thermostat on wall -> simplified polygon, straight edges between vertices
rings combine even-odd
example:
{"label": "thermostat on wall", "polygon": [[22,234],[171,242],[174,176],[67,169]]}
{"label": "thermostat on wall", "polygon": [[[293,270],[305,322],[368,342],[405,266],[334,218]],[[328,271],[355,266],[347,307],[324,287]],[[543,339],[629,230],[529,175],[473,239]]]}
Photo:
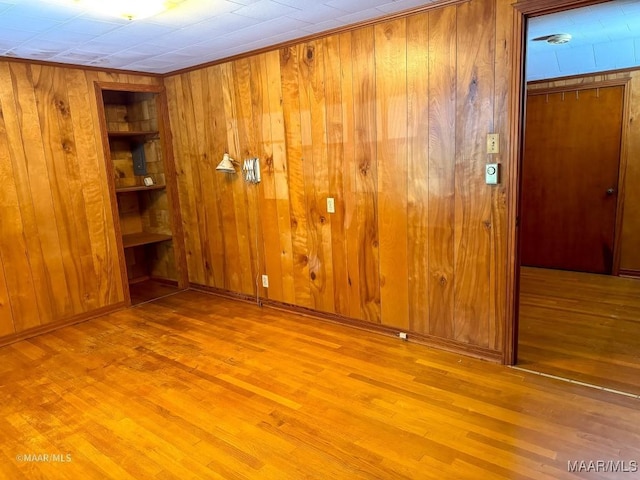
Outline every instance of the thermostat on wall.
{"label": "thermostat on wall", "polygon": [[485,171],[485,180],[486,184],[491,185],[495,185],[499,183],[499,163],[490,163],[486,164]]}

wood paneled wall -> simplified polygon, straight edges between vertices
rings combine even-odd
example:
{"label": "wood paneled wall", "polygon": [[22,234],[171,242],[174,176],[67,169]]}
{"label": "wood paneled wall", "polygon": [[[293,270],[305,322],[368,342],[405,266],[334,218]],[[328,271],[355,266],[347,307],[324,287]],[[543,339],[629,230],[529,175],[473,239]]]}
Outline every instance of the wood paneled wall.
{"label": "wood paneled wall", "polygon": [[[276,301],[397,328],[491,355],[502,350],[506,294],[506,224],[505,187],[484,184],[484,164],[500,160],[506,173],[507,155],[486,155],[486,134],[501,133],[500,152],[509,152],[508,125],[509,85],[512,63],[511,41],[513,22],[511,0],[474,0],[461,4],[428,11],[165,78],[168,96],[191,283],[247,294],[257,294]],[[256,186],[245,183],[240,175],[219,174],[215,169],[225,150],[239,161],[256,155],[261,161],[263,182]],[[326,197],[335,197],[336,214],[326,213]],[[269,289],[258,288],[260,274],[269,274]]]}
{"label": "wood paneled wall", "polygon": [[623,178],[624,182],[619,186],[619,190],[623,195],[623,202],[622,225],[620,243],[620,272],[640,276],[640,220],[640,70],[627,71],[614,72],[546,81],[533,82],[527,86],[529,90],[562,87],[566,87],[610,81],[629,80],[626,86],[629,90],[629,102],[627,106],[628,111],[626,116],[627,124],[627,135],[623,138],[622,155],[626,156],[626,171]]}
{"label": "wood paneled wall", "polygon": [[0,263],[0,336],[15,334],[80,317],[123,302],[123,288],[119,271],[117,251],[93,84],[95,80],[132,83],[159,83],[157,78],[15,62],[0,62]]}

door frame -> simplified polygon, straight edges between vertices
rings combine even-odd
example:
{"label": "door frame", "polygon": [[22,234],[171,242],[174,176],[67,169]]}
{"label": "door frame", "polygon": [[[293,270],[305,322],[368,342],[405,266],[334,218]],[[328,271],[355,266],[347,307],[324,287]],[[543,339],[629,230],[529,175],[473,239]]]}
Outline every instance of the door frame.
{"label": "door frame", "polygon": [[503,350],[503,364],[514,365],[517,359],[519,286],[520,268],[519,233],[518,224],[520,208],[521,165],[523,153],[526,82],[524,78],[526,38],[526,22],[528,18],[591,5],[605,3],[611,0],[518,0],[513,6],[513,46],[514,59],[511,80],[511,89],[513,93],[509,107],[510,128],[509,135],[511,139],[509,155],[510,161],[506,180],[507,202],[507,276],[505,340]]}

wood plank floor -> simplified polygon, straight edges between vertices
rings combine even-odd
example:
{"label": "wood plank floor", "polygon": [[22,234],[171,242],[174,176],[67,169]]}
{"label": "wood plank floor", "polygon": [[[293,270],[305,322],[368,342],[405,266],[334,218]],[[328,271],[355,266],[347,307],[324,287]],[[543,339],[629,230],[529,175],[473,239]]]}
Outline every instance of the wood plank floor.
{"label": "wood plank floor", "polygon": [[[15,479],[435,479],[519,479],[634,478],[629,474],[568,473],[568,461],[640,461],[640,400],[575,385],[341,326],[191,291],[184,292],[0,349],[0,478]],[[57,455],[36,463],[17,455]]]}
{"label": "wood plank floor", "polygon": [[522,268],[521,280],[518,366],[525,368],[635,394],[640,394],[640,280],[610,276],[534,268]]}

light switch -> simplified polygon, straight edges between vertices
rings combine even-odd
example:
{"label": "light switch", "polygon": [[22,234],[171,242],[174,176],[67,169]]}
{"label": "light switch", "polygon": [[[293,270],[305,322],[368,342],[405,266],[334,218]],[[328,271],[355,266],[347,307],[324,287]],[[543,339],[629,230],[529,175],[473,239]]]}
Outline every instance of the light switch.
{"label": "light switch", "polygon": [[486,164],[485,171],[485,180],[486,184],[491,185],[495,185],[499,183],[499,163],[490,163]]}
{"label": "light switch", "polygon": [[488,134],[487,137],[487,152],[488,154],[492,154],[499,153],[499,134]]}
{"label": "light switch", "polygon": [[334,198],[328,197],[327,200],[327,213],[335,213],[335,202]]}

